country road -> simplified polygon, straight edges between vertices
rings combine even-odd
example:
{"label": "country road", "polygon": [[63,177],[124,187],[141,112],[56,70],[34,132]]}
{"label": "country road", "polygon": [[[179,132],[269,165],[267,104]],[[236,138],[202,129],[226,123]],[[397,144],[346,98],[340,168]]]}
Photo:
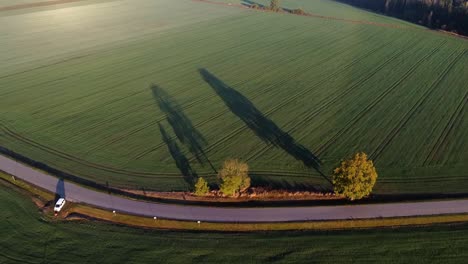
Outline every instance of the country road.
{"label": "country road", "polygon": [[0,170],[40,187],[53,192],[59,187],[68,201],[79,202],[111,210],[143,216],[182,220],[214,222],[275,222],[321,220],[363,219],[385,217],[400,217],[429,215],[468,213],[468,200],[460,200],[404,203],[357,205],[323,206],[299,207],[251,208],[226,208],[153,203],[129,199],[119,196],[115,196],[85,188],[73,183],[60,181],[54,177],[31,168],[4,156],[0,156]]}

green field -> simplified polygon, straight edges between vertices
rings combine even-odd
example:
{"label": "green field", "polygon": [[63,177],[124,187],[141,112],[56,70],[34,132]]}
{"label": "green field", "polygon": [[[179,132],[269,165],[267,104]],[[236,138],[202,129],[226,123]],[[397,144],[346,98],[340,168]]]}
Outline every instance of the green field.
{"label": "green field", "polygon": [[374,159],[380,176],[376,188],[376,193],[465,193],[468,187],[468,41],[430,31],[395,19],[381,16],[332,1],[282,0],[285,6],[293,8],[302,6],[306,11],[346,19],[394,25],[398,28],[327,19],[255,11],[239,7],[185,0],[127,0],[123,1],[89,0],[76,3],[0,12],[0,34],[0,145],[57,168],[97,182],[122,187],[162,190],[183,190],[189,188],[186,178],[202,174],[214,181],[215,170],[229,157],[241,158],[249,163],[254,184],[270,184],[281,187],[297,187],[330,188],[317,169],[327,173],[343,158],[357,151],[365,151]]}
{"label": "green field", "polygon": [[0,183],[0,235],[0,263],[158,263],[162,261],[166,263],[257,263],[268,262],[291,263],[346,263],[353,262],[360,263],[367,262],[390,263],[462,263],[467,259],[468,226],[463,225],[426,228],[349,231],[315,232],[281,232],[244,234],[155,231],[122,227],[90,222],[82,223],[51,222],[43,218],[33,203],[28,198]]}

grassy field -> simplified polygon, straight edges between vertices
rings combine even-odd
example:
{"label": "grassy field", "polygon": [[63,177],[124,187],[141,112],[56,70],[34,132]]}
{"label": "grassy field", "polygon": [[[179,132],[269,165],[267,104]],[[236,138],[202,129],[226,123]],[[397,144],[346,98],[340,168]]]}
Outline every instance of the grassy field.
{"label": "grassy field", "polygon": [[153,263],[162,260],[166,263],[211,263],[215,262],[244,263],[278,262],[283,263],[309,263],[313,262],[338,263],[350,262],[407,263],[463,263],[467,256],[468,226],[461,225],[426,228],[409,228],[374,230],[315,232],[280,232],[243,234],[231,233],[211,233],[156,231],[127,228],[92,222],[55,222],[45,219],[29,199],[15,191],[0,184],[0,204],[2,209],[0,213],[0,248],[0,263],[9,263]]}
{"label": "grassy field", "polygon": [[397,193],[466,192],[468,185],[468,114],[466,104],[468,96],[468,41],[431,32],[398,20],[384,17],[331,1],[282,1],[287,6],[301,5],[306,11],[349,19],[399,25],[405,28],[395,28],[342,21],[254,11],[236,7],[185,0],[89,1],[37,8],[0,12],[0,23],[10,25],[0,28],[0,81],[0,145],[47,164],[94,181],[124,187],[142,187],[155,190],[183,190],[190,187],[186,179],[195,175],[204,175],[214,182],[215,169],[228,157],[240,158],[249,162],[254,183],[296,188],[301,187],[330,188],[317,169],[327,173],[343,158],[357,151],[365,151],[375,160],[380,176],[376,188],[376,193]]}

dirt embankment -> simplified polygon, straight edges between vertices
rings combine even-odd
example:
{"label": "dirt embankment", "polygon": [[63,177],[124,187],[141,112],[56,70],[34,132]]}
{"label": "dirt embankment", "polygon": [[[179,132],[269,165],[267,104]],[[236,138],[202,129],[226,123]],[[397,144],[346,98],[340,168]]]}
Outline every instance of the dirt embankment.
{"label": "dirt embankment", "polygon": [[207,196],[196,196],[190,192],[155,192],[139,190],[123,189],[123,191],[136,194],[154,198],[170,200],[192,201],[203,202],[238,203],[236,202],[266,201],[270,202],[279,201],[283,202],[288,201],[310,201],[333,200],[340,200],[345,199],[341,196],[338,196],[332,193],[324,193],[304,191],[275,190],[263,188],[252,188],[245,193],[243,193],[236,197],[226,197],[217,191],[211,191]]}

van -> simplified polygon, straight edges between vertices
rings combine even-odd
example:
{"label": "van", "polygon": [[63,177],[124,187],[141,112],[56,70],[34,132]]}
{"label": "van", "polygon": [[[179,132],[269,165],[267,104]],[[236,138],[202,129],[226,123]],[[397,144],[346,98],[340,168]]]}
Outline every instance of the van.
{"label": "van", "polygon": [[54,212],[56,213],[60,212],[63,207],[65,204],[65,200],[64,198],[60,198],[56,203],[54,208]]}

